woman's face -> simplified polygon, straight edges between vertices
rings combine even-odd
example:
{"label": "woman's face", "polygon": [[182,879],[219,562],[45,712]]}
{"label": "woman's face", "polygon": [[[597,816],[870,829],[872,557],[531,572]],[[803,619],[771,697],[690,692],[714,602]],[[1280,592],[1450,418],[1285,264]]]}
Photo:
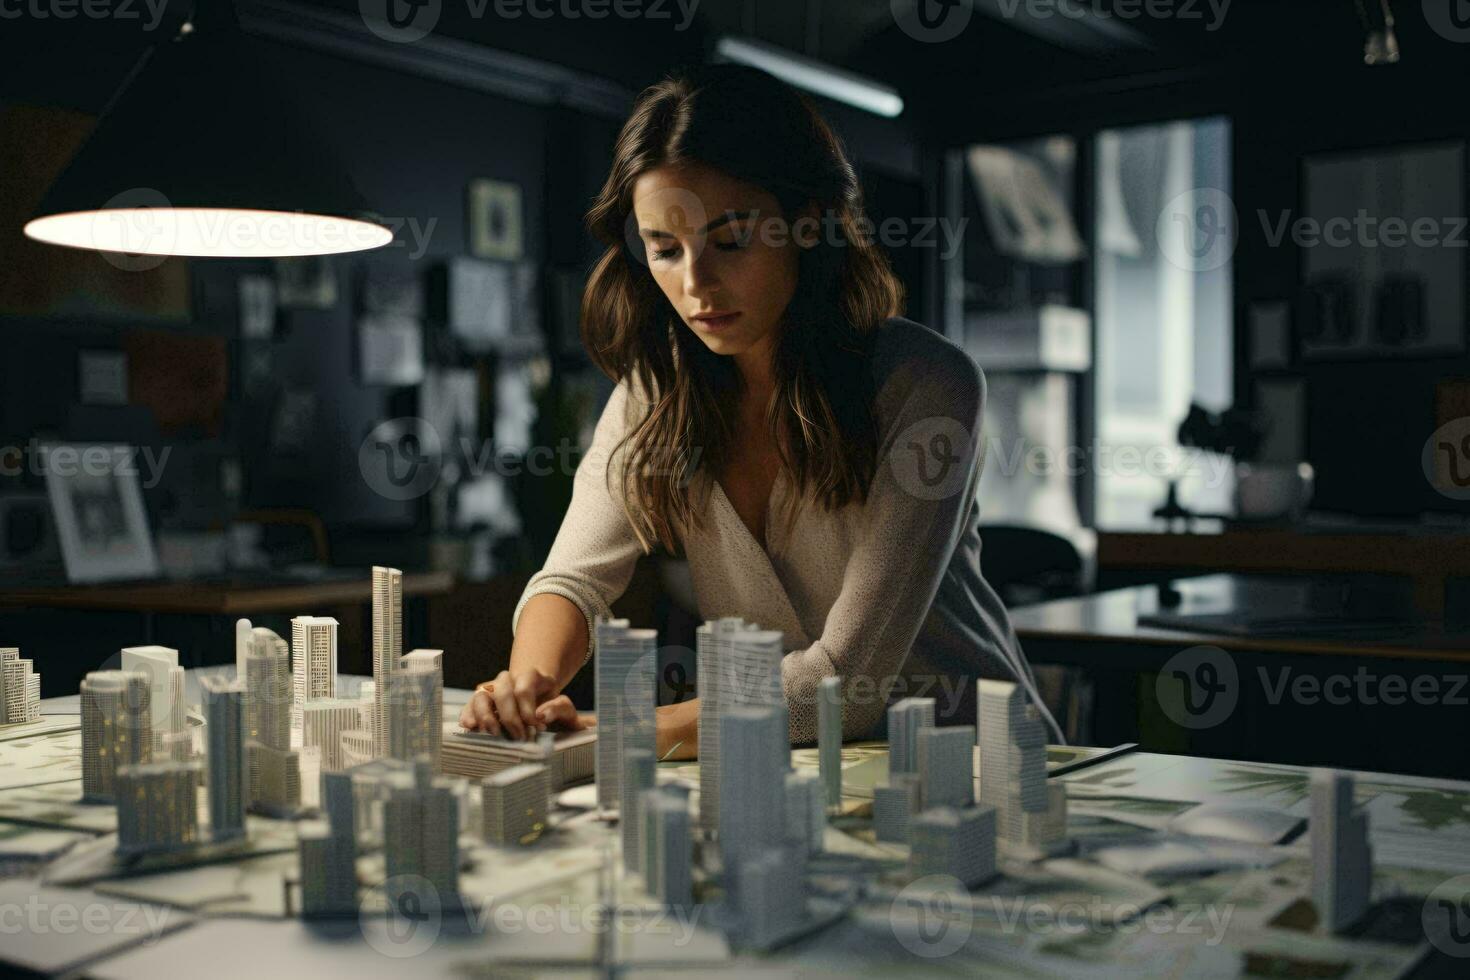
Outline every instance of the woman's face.
{"label": "woman's face", "polygon": [[703,164],[687,163],[657,168],[640,175],[633,188],[633,218],[637,228],[629,230],[629,242],[642,257],[654,279],[682,320],[714,353],[732,356],[774,349],[782,317],[794,293],[798,278],[799,237],[810,242],[815,232],[815,207],[805,212],[809,219],[796,222],[795,235],[773,194]]}

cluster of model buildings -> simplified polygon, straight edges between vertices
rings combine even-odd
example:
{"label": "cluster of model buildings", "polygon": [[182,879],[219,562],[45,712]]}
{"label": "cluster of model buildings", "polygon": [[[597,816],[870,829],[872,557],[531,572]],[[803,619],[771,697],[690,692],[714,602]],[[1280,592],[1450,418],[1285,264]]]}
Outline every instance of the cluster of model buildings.
{"label": "cluster of model buildings", "polygon": [[[546,828],[552,785],[552,736],[541,736],[543,762],[518,765],[482,778],[477,812],[462,780],[440,776],[443,682],[441,650],[402,652],[401,572],[380,567],[373,569],[373,679],[355,699],[336,696],[337,622],[324,616],[294,618],[290,645],[269,629],[237,623],[236,679],[202,678],[203,752],[194,751],[177,651],[157,646],[123,649],[121,669],[91,672],[81,690],[84,798],[117,805],[120,852],[130,854],[245,838],[247,810],[288,819],[301,810],[301,747],[320,755],[321,816],[298,825],[302,913],[349,916],[358,910],[357,854],[363,840],[383,847],[391,902],[407,900],[394,889],[430,889],[439,908],[458,900],[460,828],[476,824],[480,838],[502,847],[528,843]],[[819,685],[818,770],[793,771],[781,672],[782,634],[731,616],[702,624],[697,633],[699,806],[691,808],[689,787],[656,781],[657,632],[602,617],[595,625],[597,809],[619,820],[623,874],[663,905],[689,908],[695,901],[697,853],[701,881],[719,881],[721,920],[742,945],[765,949],[800,933],[812,919],[806,882],[807,861],[822,851],[828,813],[841,804],[842,681],[832,676]],[[972,887],[996,875],[999,856],[1035,860],[1067,849],[1065,788],[1046,779],[1045,728],[1036,705],[1013,683],[982,680],[978,682],[978,726],[936,726],[934,699],[906,698],[889,707],[890,777],[873,791],[873,826],[878,840],[907,844],[912,876],[948,875]],[[1327,772],[1312,778],[1314,892],[1326,929],[1341,929],[1365,910],[1371,873],[1366,816],[1352,808],[1351,779]],[[0,705],[5,717],[35,717],[36,676],[14,650],[0,650]],[[208,835],[201,830],[197,792],[207,785]]]}

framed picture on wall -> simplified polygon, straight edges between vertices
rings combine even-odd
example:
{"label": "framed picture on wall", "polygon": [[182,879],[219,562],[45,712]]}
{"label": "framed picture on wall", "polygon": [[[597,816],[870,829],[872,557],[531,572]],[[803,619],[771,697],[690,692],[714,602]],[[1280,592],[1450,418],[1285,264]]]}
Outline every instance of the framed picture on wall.
{"label": "framed picture on wall", "polygon": [[1464,141],[1451,141],[1313,156],[1304,160],[1301,215],[1290,231],[1302,257],[1301,286],[1295,318],[1301,356],[1309,360],[1453,355],[1466,350],[1466,283],[1470,257],[1464,220],[1452,216],[1465,214],[1467,172]]}
{"label": "framed picture on wall", "polygon": [[79,445],[54,443],[43,445],[45,480],[68,582],[81,583],[158,578],[160,567],[142,498],[135,448],[121,445]]}
{"label": "framed picture on wall", "polygon": [[523,255],[523,221],[521,188],[517,184],[487,179],[477,179],[470,182],[468,189],[468,212],[466,226],[468,230],[470,254],[478,258],[517,261]]}

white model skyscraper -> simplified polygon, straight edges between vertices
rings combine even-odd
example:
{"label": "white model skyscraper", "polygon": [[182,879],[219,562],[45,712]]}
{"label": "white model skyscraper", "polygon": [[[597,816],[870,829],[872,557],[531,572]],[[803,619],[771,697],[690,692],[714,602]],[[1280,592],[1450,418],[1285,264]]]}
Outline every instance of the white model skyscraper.
{"label": "white model skyscraper", "polygon": [[819,770],[823,788],[825,807],[838,807],[841,797],[842,698],[840,677],[825,677],[820,683],[818,689],[818,742]]}
{"label": "white model skyscraper", "polygon": [[442,650],[419,649],[403,656],[397,669],[386,675],[388,689],[388,755],[408,762],[421,755],[429,755],[434,771],[438,772],[443,734],[442,693],[443,689]]}
{"label": "white model skyscraper", "polygon": [[787,770],[784,776],[784,796],[786,840],[798,863],[804,863],[809,856],[823,850],[826,822],[826,813],[822,786],[818,775],[808,770],[794,771]]}
{"label": "white model skyscraper", "polygon": [[654,828],[650,839],[644,843],[650,852],[651,860],[645,861],[645,890],[670,909],[688,909],[692,904],[692,838],[687,794],[651,788],[642,794],[640,808],[646,822],[650,822]]}
{"label": "white model skyscraper", "polygon": [[[442,909],[458,901],[458,872],[459,800],[449,780],[435,778],[427,760],[420,758],[413,762],[411,776],[397,780],[391,788],[383,809],[387,882],[410,888],[421,878],[433,889]],[[398,890],[387,898],[400,907],[411,892]]]}
{"label": "white model skyscraper", "polygon": [[881,841],[896,843],[908,843],[911,820],[921,809],[921,781],[918,775],[910,773],[890,774],[888,786],[875,786],[873,793],[873,826],[876,838]]}
{"label": "white model skyscraper", "polygon": [[80,684],[80,709],[82,733],[83,798],[92,802],[114,803],[116,796],[116,774],[120,766],[144,763],[151,759],[153,737],[150,705],[151,693],[147,675],[114,670],[90,672]]}
{"label": "white model skyscraper", "polygon": [[606,814],[619,809],[623,750],[642,747],[652,753],[655,747],[655,705],[657,674],[657,630],[629,628],[628,620],[599,618],[596,624],[595,678],[598,733],[596,752],[596,780],[598,809]]}
{"label": "white model skyscraper", "polygon": [[236,621],[235,630],[236,680],[243,686],[247,683],[247,658],[254,645],[254,639],[250,620],[241,618]]}
{"label": "white model skyscraper", "polygon": [[890,747],[890,773],[914,773],[918,771],[918,748],[917,735],[920,729],[935,726],[935,702],[933,698],[908,697],[900,700],[889,707],[887,714],[888,735]]}
{"label": "white model skyscraper", "polygon": [[744,862],[772,848],[785,849],[787,843],[786,826],[785,779],[790,753],[786,714],[772,706],[738,705],[724,709],[721,719],[722,760],[720,794],[720,851],[727,890],[737,889],[742,881],[739,870]]}
{"label": "white model skyscraper", "polygon": [[623,774],[620,792],[620,828],[624,871],[638,874],[644,869],[640,846],[645,836],[642,812],[643,794],[655,785],[655,753],[644,748],[626,748],[622,754]]}
{"label": "white model skyscraper", "polygon": [[245,744],[250,787],[248,805],[251,810],[277,816],[290,816],[300,807],[300,770],[298,753],[291,749],[290,723],[293,700],[289,652],[273,633],[262,638],[257,629],[257,640],[247,659],[246,718],[254,727]]}
{"label": "white model skyscraper", "polygon": [[185,669],[176,665],[168,668],[165,685],[167,700],[163,726],[159,725],[159,702],[153,701],[155,741],[154,759],[158,760],[169,758],[175,761],[187,761],[194,756],[193,736],[188,729],[185,702]]}
{"label": "white model skyscraper", "polygon": [[917,771],[920,781],[922,809],[942,806],[967,807],[974,803],[974,785],[973,772],[976,729],[972,726],[920,727],[915,737],[917,752]]}
{"label": "white model skyscraper", "polygon": [[742,860],[736,874],[741,937],[745,944],[758,949],[767,949],[791,934],[793,925],[806,918],[804,869],[792,860],[788,849],[777,847],[765,849]]}
{"label": "white model skyscraper", "polygon": [[163,757],[166,753],[161,751],[165,737],[185,729],[184,704],[184,673],[178,662],[177,649],[154,645],[125,648],[121,649],[121,670],[143,673],[149,679],[152,729],[154,734],[154,756]]}
{"label": "white model skyscraper", "polygon": [[361,719],[360,703],[355,699],[332,698],[308,701],[303,705],[302,718],[302,743],[304,747],[320,749],[320,768],[323,773],[339,771],[344,767],[342,748],[342,734],[360,729]]}
{"label": "white model skyscraper", "polygon": [[298,826],[298,847],[302,900],[302,917],[356,916],[359,911],[357,904],[355,800],[351,775],[334,772],[322,774],[321,798],[325,819],[305,822]]}
{"label": "white model skyscraper", "polygon": [[780,631],[764,630],[737,617],[725,617],[702,624],[697,630],[697,682],[700,699],[699,740],[700,804],[699,823],[706,832],[718,833],[721,817],[722,715],[737,705],[760,705],[786,710],[781,675],[782,643],[783,635]]}
{"label": "white model skyscraper", "polygon": [[[250,630],[250,644],[245,653],[245,665],[240,677],[245,682],[246,696],[246,742],[260,739],[261,722],[256,715],[262,710],[273,712],[279,707],[288,736],[290,729],[290,709],[294,696],[292,687],[290,649],[285,640],[269,628],[255,627]],[[261,673],[263,664],[250,665],[253,653],[270,658],[270,664],[280,664],[280,669],[272,665],[266,673]],[[273,714],[268,725],[276,725]]]}
{"label": "white model skyscraper", "polygon": [[402,652],[402,572],[398,569],[375,565],[372,570],[372,646],[375,713],[375,720],[371,729],[375,740],[374,754],[378,757],[388,756],[390,752],[388,728],[389,718],[387,676],[399,668]]}
{"label": "white model skyscraper", "polygon": [[331,617],[299,616],[292,619],[293,697],[295,710],[293,717],[299,718],[302,706],[309,700],[334,697],[337,666],[337,620]]}
{"label": "white model skyscraper", "polygon": [[513,846],[527,843],[540,835],[546,825],[550,794],[550,769],[543,763],[528,763],[509,768],[484,778],[482,782],[482,835],[487,842],[502,846]]}
{"label": "white model skyscraper", "polygon": [[1028,703],[1025,692],[1011,682],[982,680],[978,682],[979,739],[981,776],[980,803],[995,808],[999,837],[1016,850],[1033,855],[1051,853],[1065,845],[1065,790],[1061,785],[1048,788],[1045,765],[1046,728],[1036,707]]}
{"label": "white model skyscraper", "polygon": [[166,761],[120,766],[116,774],[118,834],[118,852],[135,853],[191,846],[199,841],[197,788],[202,766],[196,761],[184,763]]}
{"label": "white model skyscraper", "polygon": [[32,660],[19,658],[19,648],[0,648],[0,725],[10,725],[37,721],[40,717],[39,705],[40,677],[34,672]]}
{"label": "white model skyscraper", "polygon": [[973,887],[994,876],[996,869],[996,810],[987,806],[970,806],[961,808],[941,807],[925,810],[912,818],[910,833],[910,872],[916,877],[931,875],[953,875],[968,887]]}
{"label": "white model skyscraper", "polygon": [[1340,932],[1360,919],[1369,908],[1372,885],[1372,856],[1367,812],[1354,806],[1354,780],[1349,774],[1333,770],[1313,769],[1310,776],[1311,808],[1309,828],[1313,879],[1313,900],[1318,913],[1319,929],[1332,933]]}
{"label": "white model skyscraper", "polygon": [[221,840],[242,836],[245,832],[244,816],[248,787],[245,751],[244,684],[211,677],[201,677],[202,706],[206,724],[206,770],[212,839]]}

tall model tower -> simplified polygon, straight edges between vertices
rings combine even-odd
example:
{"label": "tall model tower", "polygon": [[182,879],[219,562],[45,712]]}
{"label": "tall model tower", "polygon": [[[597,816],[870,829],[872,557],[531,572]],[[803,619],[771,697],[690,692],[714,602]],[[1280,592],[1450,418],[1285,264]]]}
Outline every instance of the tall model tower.
{"label": "tall model tower", "polygon": [[246,753],[250,787],[248,805],[251,809],[277,816],[293,814],[300,805],[300,770],[298,753],[291,749],[290,717],[293,701],[289,651],[271,631],[256,630],[257,640],[247,659],[246,717],[253,730],[247,733]]}
{"label": "tall model tower", "polygon": [[293,674],[294,684],[294,717],[299,718],[302,706],[309,700],[334,697],[337,665],[337,620],[331,617],[299,616],[292,619]]}
{"label": "tall model tower", "polygon": [[247,667],[246,662],[248,655],[254,644],[252,625],[249,619],[241,618],[236,621],[235,630],[236,680],[243,685],[247,678]]}
{"label": "tall model tower", "polygon": [[1339,771],[1316,769],[1310,775],[1311,807],[1309,829],[1313,879],[1313,897],[1322,931],[1338,933],[1362,917],[1371,902],[1372,860],[1367,813],[1353,805],[1354,780],[1350,775]]}
{"label": "tall model tower", "polygon": [[841,796],[842,700],[840,677],[823,678],[818,687],[818,716],[819,770],[826,807],[839,807]]}
{"label": "tall model tower", "polygon": [[606,813],[619,810],[623,768],[622,753],[629,748],[643,748],[653,753],[656,745],[654,708],[657,673],[657,630],[631,629],[627,619],[599,619],[596,625],[595,682],[599,729],[596,752],[596,780],[598,809]]}
{"label": "tall model tower", "polygon": [[704,624],[697,629],[697,681],[700,698],[699,740],[700,778],[699,824],[707,832],[718,832],[721,818],[722,716],[729,710],[740,705],[773,707],[783,715],[786,711],[781,677],[782,635],[780,631],[764,630],[737,617],[725,617]]}
{"label": "tall model tower", "polygon": [[422,758],[414,761],[411,776],[392,788],[383,808],[386,872],[390,901],[401,906],[411,893],[400,890],[423,886],[423,881],[434,891],[440,908],[450,907],[458,896],[458,866],[459,802],[449,781],[435,778],[427,761]]}
{"label": "tall model tower", "polygon": [[443,729],[442,693],[443,689],[442,650],[419,649],[402,656],[399,669],[388,675],[389,696],[389,756],[409,762],[422,755],[429,757],[433,772],[438,772]]}
{"label": "tall model tower", "polygon": [[890,749],[890,773],[916,773],[918,769],[918,742],[917,735],[920,729],[935,726],[935,700],[931,698],[908,697],[900,700],[889,707],[887,714]]}
{"label": "tall model tower", "polygon": [[88,801],[109,803],[115,802],[117,790],[117,770],[121,766],[143,763],[151,760],[152,738],[149,679],[145,674],[113,670],[90,672],[80,684],[80,707],[82,731],[83,797]]}
{"label": "tall model tower", "polygon": [[978,681],[979,742],[981,775],[980,802],[996,809],[998,836],[1008,844],[1035,852],[1047,852],[1065,843],[1065,786],[1048,787],[1045,769],[1045,727],[1037,707],[1028,703],[1025,692],[1010,682],[982,680]]}
{"label": "tall model tower", "polygon": [[219,840],[242,836],[245,832],[244,814],[248,789],[246,778],[244,723],[244,685],[239,682],[228,682],[218,678],[202,677],[200,681],[206,726],[208,791],[212,838]]}
{"label": "tall model tower", "polygon": [[148,678],[150,689],[150,704],[155,756],[164,754],[159,751],[170,736],[185,730],[184,705],[184,673],[178,662],[178,649],[154,645],[125,648],[121,650],[121,670],[140,673]]}
{"label": "tall model tower", "polygon": [[726,708],[721,717],[722,762],[720,796],[720,851],[727,889],[741,884],[741,865],[772,848],[783,848],[787,843],[785,776],[790,757],[789,736],[784,713],[769,705],[737,705]]}
{"label": "tall model tower", "polygon": [[372,645],[374,692],[374,724],[373,728],[375,756],[382,757],[389,755],[389,713],[387,676],[398,668],[402,654],[402,572],[398,569],[375,565],[372,570]]}

